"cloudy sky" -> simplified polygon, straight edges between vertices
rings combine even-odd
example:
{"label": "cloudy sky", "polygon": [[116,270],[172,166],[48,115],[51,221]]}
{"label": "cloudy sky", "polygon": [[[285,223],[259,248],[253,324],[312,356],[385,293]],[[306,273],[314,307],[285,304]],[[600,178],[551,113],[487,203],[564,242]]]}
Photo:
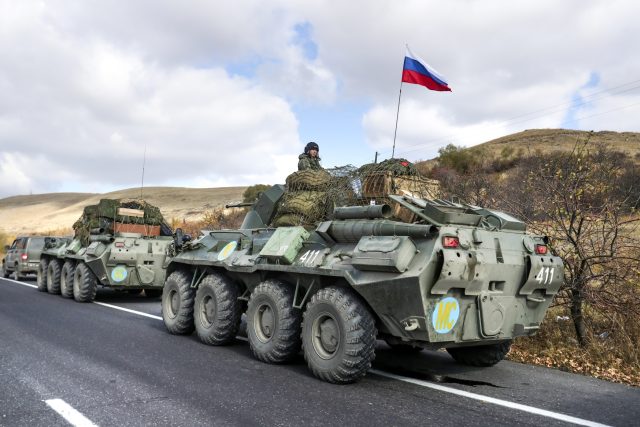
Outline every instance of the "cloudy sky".
{"label": "cloudy sky", "polygon": [[592,130],[640,131],[640,57],[638,53],[640,1],[461,0],[457,1],[309,0],[237,0],[229,2],[199,0],[75,1],[0,0],[0,196],[65,191],[100,192],[139,186],[146,149],[145,185],[209,187],[281,182],[294,169],[305,142],[318,141],[324,167],[371,162],[378,151],[382,160],[391,154],[405,44],[445,76],[454,92],[433,92],[417,85],[403,85],[395,156],[414,160],[433,158],[445,144],[472,145],[529,128],[566,128]]}

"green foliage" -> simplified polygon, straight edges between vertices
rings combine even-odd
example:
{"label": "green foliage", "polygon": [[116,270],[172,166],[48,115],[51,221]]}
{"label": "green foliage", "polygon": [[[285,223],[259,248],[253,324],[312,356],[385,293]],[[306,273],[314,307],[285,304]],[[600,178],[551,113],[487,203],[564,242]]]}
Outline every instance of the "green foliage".
{"label": "green foliage", "polygon": [[243,193],[243,203],[251,203],[255,201],[263,191],[267,190],[271,185],[260,184],[256,184],[248,187]]}
{"label": "green foliage", "polygon": [[479,153],[461,146],[456,146],[453,144],[448,144],[447,146],[438,150],[440,164],[445,167],[450,168],[461,174],[467,174],[479,166]]}

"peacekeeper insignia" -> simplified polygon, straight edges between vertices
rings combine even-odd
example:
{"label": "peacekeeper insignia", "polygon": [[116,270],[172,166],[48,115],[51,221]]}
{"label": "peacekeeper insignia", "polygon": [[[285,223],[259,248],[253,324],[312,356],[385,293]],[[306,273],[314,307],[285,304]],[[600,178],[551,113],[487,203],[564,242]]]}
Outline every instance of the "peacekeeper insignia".
{"label": "peacekeeper insignia", "polygon": [[452,297],[446,297],[439,301],[434,308],[432,315],[432,325],[435,331],[440,334],[444,334],[450,332],[456,324],[460,314],[460,307],[458,301]]}
{"label": "peacekeeper insignia", "polygon": [[111,275],[111,277],[114,282],[121,282],[125,280],[127,278],[128,274],[126,267],[119,265],[121,266],[117,266],[112,270]]}
{"label": "peacekeeper insignia", "polygon": [[217,257],[217,261],[222,261],[227,258],[235,251],[237,246],[237,242],[235,241],[234,241],[227,243],[219,253]]}

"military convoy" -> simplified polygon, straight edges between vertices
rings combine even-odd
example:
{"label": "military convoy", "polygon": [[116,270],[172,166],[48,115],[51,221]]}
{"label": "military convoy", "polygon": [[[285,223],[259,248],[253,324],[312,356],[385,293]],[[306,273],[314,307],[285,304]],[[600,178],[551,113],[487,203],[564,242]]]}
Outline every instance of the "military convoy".
{"label": "military convoy", "polygon": [[[505,213],[469,205],[422,198],[416,192],[395,191],[393,174],[382,176],[384,194],[372,194],[370,181],[341,176],[326,186],[326,191],[340,187],[335,193],[342,201],[360,201],[360,206],[324,206],[314,211],[330,211],[329,217],[320,223],[269,227],[280,219],[290,186],[277,185],[264,192],[248,212],[240,229],[204,231],[196,240],[183,242],[179,235],[175,242],[176,255],[169,261],[162,299],[162,317],[170,334],[190,334],[195,330],[202,343],[221,346],[233,341],[238,331],[242,314],[246,314],[247,336],[254,357],[269,364],[289,361],[302,351],[312,375],[332,383],[352,383],[367,373],[374,358],[377,337],[385,340],[391,347],[412,350],[445,348],[457,362],[479,366],[491,366],[504,358],[514,337],[535,334],[564,277],[561,259],[550,254],[545,237],[526,234],[525,224]],[[308,183],[317,187],[318,177],[309,176]]]}
{"label": "military convoy", "polygon": [[158,208],[142,201],[102,199],[98,204],[85,207],[82,216],[74,225],[75,235],[73,240],[62,241],[58,240],[50,241],[42,253],[37,272],[37,286],[38,290],[61,295],[66,298],[73,298],[79,302],[90,302],[95,298],[98,286],[137,293],[144,291],[147,297],[157,297],[161,295],[165,277],[165,263],[169,249],[173,242],[172,231],[165,222]]}
{"label": "military convoy", "polygon": [[245,314],[249,346],[255,358],[268,363],[285,363],[302,353],[314,376],[332,383],[350,383],[366,375],[375,356],[376,339],[383,339],[390,347],[405,351],[443,348],[458,362],[478,366],[490,366],[505,358],[513,338],[535,334],[563,280],[563,263],[549,252],[546,237],[526,234],[526,224],[503,212],[433,198],[433,183],[405,174],[406,162],[394,162],[391,168],[380,173],[366,169],[330,174],[324,170],[295,172],[287,180],[287,185],[276,185],[263,192],[247,212],[240,229],[204,230],[195,240],[169,228],[156,207],[140,201],[101,200],[98,205],[87,206],[74,227],[74,239],[47,239],[37,272],[38,290],[85,302],[93,301],[98,286],[162,296],[162,318],[170,334],[196,334],[205,345],[225,345],[234,341]]}

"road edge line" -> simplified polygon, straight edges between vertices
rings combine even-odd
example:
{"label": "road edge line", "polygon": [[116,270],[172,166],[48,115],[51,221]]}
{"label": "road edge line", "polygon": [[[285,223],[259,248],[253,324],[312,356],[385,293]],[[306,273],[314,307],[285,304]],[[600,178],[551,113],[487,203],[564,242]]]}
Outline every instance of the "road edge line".
{"label": "road edge line", "polygon": [[44,401],[48,406],[61,416],[68,422],[72,425],[76,427],[98,427],[98,426],[62,399],[49,399]]}
{"label": "road edge line", "polygon": [[[492,404],[522,411],[579,425],[594,427],[611,427],[607,425],[567,415],[538,408],[478,394],[468,392],[412,378],[389,373],[375,369],[371,369],[367,372],[380,376],[448,393]],[[139,311],[100,302],[93,301],[93,303],[99,305],[129,313],[158,320],[163,320],[162,317],[153,315]],[[37,286],[9,279],[3,279],[8,281],[30,287],[37,288]]]}
{"label": "road edge line", "polygon": [[139,311],[126,308],[114,305],[101,302],[93,301],[94,304],[107,307],[126,312],[139,315],[140,316],[146,317],[158,320],[163,320],[163,318],[162,317],[146,313]]}
{"label": "road edge line", "polygon": [[526,412],[579,425],[594,427],[609,427],[608,425],[595,422],[534,407],[491,397],[465,391],[428,382],[421,380],[389,373],[375,369],[370,369],[369,373],[405,382],[464,397],[476,400]]}

